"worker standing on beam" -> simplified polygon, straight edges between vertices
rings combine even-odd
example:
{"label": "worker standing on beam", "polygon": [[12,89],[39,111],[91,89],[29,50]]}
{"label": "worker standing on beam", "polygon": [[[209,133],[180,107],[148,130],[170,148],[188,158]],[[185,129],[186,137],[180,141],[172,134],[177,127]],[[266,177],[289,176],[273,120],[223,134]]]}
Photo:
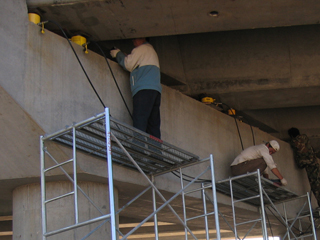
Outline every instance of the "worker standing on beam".
{"label": "worker standing on beam", "polygon": [[304,134],[300,134],[300,131],[296,128],[292,128],[288,130],[289,137],[290,135],[291,140],[290,144],[293,149],[294,153],[294,158],[297,165],[301,169],[305,168],[307,174],[311,189],[318,203],[318,207],[320,207],[320,178],[319,173],[320,175],[319,163],[313,148],[309,143],[309,138]]}
{"label": "worker standing on beam", "polygon": [[120,49],[114,49],[110,51],[110,55],[114,58],[116,58],[118,63],[126,70],[130,72],[130,78],[131,90],[133,98],[133,126],[138,129],[148,133],[160,139],[161,138],[160,125],[161,122],[160,117],[160,113],[161,93],[162,89],[160,81],[160,66],[158,56],[151,44],[147,42],[146,38],[134,38],[133,43],[135,48],[132,50],[131,54],[127,55],[120,51]]}
{"label": "worker standing on beam", "polygon": [[268,167],[270,168],[273,174],[279,178],[283,186],[287,185],[287,181],[281,174],[277,168],[271,155],[278,151],[279,151],[280,147],[279,143],[275,140],[271,140],[271,141],[264,144],[256,145],[257,146],[252,146],[243,150],[235,159],[231,165],[231,171],[234,176],[245,174],[249,172],[254,172],[259,169],[263,174],[265,178],[269,179],[267,168]]}

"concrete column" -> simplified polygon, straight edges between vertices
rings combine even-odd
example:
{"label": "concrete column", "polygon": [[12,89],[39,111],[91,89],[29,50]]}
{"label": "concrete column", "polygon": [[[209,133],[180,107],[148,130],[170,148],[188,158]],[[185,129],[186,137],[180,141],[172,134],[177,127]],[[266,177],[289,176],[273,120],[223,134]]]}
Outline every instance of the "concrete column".
{"label": "concrete column", "polygon": [[[16,188],[13,192],[13,239],[42,240],[41,205],[41,199],[40,184],[30,184]],[[109,192],[107,184],[91,182],[79,182],[79,186],[94,203],[95,207],[79,190],[78,195],[79,223],[98,217],[102,215],[95,206],[97,206],[103,214],[109,213]],[[70,226],[75,224],[74,196],[73,195],[51,202],[47,204],[47,232]],[[94,223],[72,230],[67,231],[47,238],[48,240],[75,239],[82,239],[101,224],[103,221]],[[73,185],[69,182],[51,182],[46,184],[46,188],[47,200],[67,193],[73,191]],[[110,222],[106,222],[97,230],[92,233],[87,239],[111,239],[110,234]],[[118,205],[118,193],[115,189],[115,198],[116,210]]]}

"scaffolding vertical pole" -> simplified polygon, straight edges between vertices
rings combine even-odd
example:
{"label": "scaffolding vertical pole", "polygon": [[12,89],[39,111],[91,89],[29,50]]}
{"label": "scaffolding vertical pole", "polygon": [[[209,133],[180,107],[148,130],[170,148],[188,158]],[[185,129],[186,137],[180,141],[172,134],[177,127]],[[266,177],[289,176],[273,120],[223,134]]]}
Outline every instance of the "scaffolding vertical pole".
{"label": "scaffolding vertical pole", "polygon": [[315,227],[314,222],[312,207],[310,198],[310,194],[311,193],[307,192],[307,198],[310,214],[310,218],[312,229],[314,240],[317,240]]}
{"label": "scaffolding vertical pole", "polygon": [[202,182],[201,186],[201,190],[203,203],[204,212],[205,226],[206,236],[206,240],[210,240],[209,237],[208,221],[207,210],[206,202],[206,198],[204,185]]}
{"label": "scaffolding vertical pole", "polygon": [[260,206],[261,216],[261,221],[263,237],[264,240],[268,240],[268,235],[267,231],[266,222],[265,212],[263,196],[262,185],[261,180],[260,171],[258,168],[257,173],[258,182],[259,188],[260,202],[261,208]]}
{"label": "scaffolding vertical pole", "polygon": [[41,210],[42,218],[42,239],[45,240],[46,240],[46,236],[45,235],[47,231],[46,212],[46,208],[45,203],[46,199],[45,182],[45,162],[44,149],[43,136],[41,136],[40,139],[40,144],[41,164],[40,168],[41,170],[41,202],[42,206]]}
{"label": "scaffolding vertical pole", "polygon": [[215,217],[216,229],[217,240],[220,240],[221,238],[220,232],[219,217],[217,201],[216,190],[215,180],[214,167],[213,155],[211,154],[210,154],[211,178],[212,186],[212,190],[214,205],[214,213]]}
{"label": "scaffolding vertical pole", "polygon": [[111,140],[110,121],[109,108],[105,108],[105,121],[106,127],[105,125],[106,133],[106,141],[107,159],[108,175],[109,195],[109,203],[111,218],[111,240],[117,240],[116,235],[116,220],[114,198],[113,174],[112,162],[111,151]]}
{"label": "scaffolding vertical pole", "polygon": [[[301,223],[301,219],[298,219],[299,227],[299,231],[302,232],[303,232],[302,224]],[[303,236],[302,239],[304,240]]]}
{"label": "scaffolding vertical pole", "polygon": [[76,140],[76,129],[75,127],[71,128],[73,129],[73,176],[74,200],[75,220],[75,224],[78,224],[79,222],[78,205],[78,191],[77,174],[77,160],[76,155],[77,151]]}
{"label": "scaffolding vertical pole", "polygon": [[[183,211],[184,222],[185,226],[187,225],[186,216],[185,198],[185,195],[183,190],[181,194],[182,195],[182,199]],[[184,187],[183,180],[182,168],[180,168],[179,171],[180,177],[181,189],[185,188]],[[186,228],[185,229],[185,240],[189,239],[188,238],[188,232]]]}
{"label": "scaffolding vertical pole", "polygon": [[[158,240],[159,238],[158,227],[158,223],[157,214],[155,214],[154,217],[154,225],[155,235],[155,239]],[[157,209],[156,200],[156,193],[154,188],[152,188],[152,193],[153,203],[153,207],[155,213]],[[154,184],[154,175],[152,175],[151,178],[152,178],[151,180]]]}
{"label": "scaffolding vertical pole", "polygon": [[233,193],[232,180],[230,177],[229,181],[230,187],[230,192],[231,202],[233,217],[234,228],[235,240],[236,240],[238,235],[237,232],[237,225],[236,221],[235,210],[234,200]]}
{"label": "scaffolding vertical pole", "polygon": [[283,205],[283,209],[284,213],[285,217],[284,215],[286,223],[287,227],[286,227],[288,235],[288,240],[290,240],[290,236],[289,232],[288,221],[287,211],[286,206],[284,201]]}

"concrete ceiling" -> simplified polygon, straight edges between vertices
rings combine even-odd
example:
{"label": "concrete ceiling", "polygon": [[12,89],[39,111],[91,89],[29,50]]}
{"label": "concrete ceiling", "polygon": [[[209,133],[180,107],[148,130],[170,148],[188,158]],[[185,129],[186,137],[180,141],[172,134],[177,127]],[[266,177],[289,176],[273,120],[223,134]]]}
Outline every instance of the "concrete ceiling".
{"label": "concrete ceiling", "polygon": [[[232,0],[200,0],[196,1],[184,0],[160,0],[162,1],[139,0],[133,1],[127,0],[26,0],[30,10],[38,11],[45,19],[56,20],[65,28],[73,32],[82,31],[92,37],[97,41],[102,41],[116,39],[125,39],[144,36],[166,36],[187,34],[247,29],[302,25],[318,24],[320,19],[319,15],[320,5],[319,1],[315,0],[299,1],[301,0],[284,1],[270,0],[272,1]],[[218,11],[218,17],[211,17],[209,13],[213,11]]]}
{"label": "concrete ceiling", "polygon": [[[151,41],[159,55],[163,83],[192,97],[209,96],[215,98],[216,102],[224,103],[214,107],[221,110],[231,107],[236,109],[242,118],[246,118],[251,124],[284,140],[288,139],[286,131],[293,126],[298,127],[302,132],[311,136],[315,143],[319,142],[320,124],[316,123],[310,125],[309,121],[315,122],[318,117],[320,102],[318,95],[320,86],[319,81],[320,72],[317,65],[320,60],[320,47],[319,22],[320,2],[316,0],[264,1],[240,0],[200,0],[196,1],[184,0],[163,0],[159,1],[147,0],[26,0],[30,12],[36,12],[45,20],[55,20],[70,36],[81,34],[91,41],[99,42],[105,51],[115,45],[126,52],[130,52],[133,47],[129,39],[146,36],[151,37]],[[54,23],[48,23],[45,28],[60,33],[59,28]],[[308,108],[314,113],[311,117],[304,117],[298,114]]]}

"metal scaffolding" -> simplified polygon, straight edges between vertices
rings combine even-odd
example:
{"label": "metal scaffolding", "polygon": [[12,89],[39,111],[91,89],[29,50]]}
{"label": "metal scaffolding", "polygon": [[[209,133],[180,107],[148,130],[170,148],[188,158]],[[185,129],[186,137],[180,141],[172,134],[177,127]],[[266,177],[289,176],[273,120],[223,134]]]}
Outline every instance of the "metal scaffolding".
{"label": "metal scaffolding", "polygon": [[[156,138],[118,121],[109,116],[109,110],[107,107],[103,113],[65,129],[52,134],[41,137],[41,188],[42,210],[42,227],[43,239],[90,224],[98,222],[110,222],[110,227],[111,231],[110,236],[111,240],[122,239],[126,239],[141,226],[146,222],[153,219],[155,227],[155,238],[158,240],[157,213],[165,207],[169,207],[178,220],[185,229],[185,234],[186,240],[190,234],[194,239],[198,239],[188,226],[188,221],[197,218],[204,218],[206,232],[209,232],[208,217],[214,216],[216,233],[217,239],[220,239],[220,230],[217,206],[216,191],[212,191],[212,197],[214,200],[214,211],[210,213],[206,213],[206,206],[204,205],[204,213],[198,216],[194,216],[188,220],[185,203],[185,196],[192,193],[198,192],[203,195],[206,187],[190,188],[193,185],[206,173],[210,175],[211,185],[215,187],[214,180],[214,167],[212,154],[209,158],[200,160],[199,157]],[[80,151],[107,160],[108,181],[110,210],[110,214],[102,214],[102,211],[96,207],[93,201],[78,184],[77,173],[77,152]],[[142,192],[120,209],[115,209],[112,164],[118,164],[138,171],[142,174],[150,185]],[[123,210],[149,190],[151,188],[153,199],[154,211],[137,226],[127,233],[122,234],[117,225],[116,218]],[[185,185],[181,179],[181,189],[169,199],[166,199],[154,183],[154,178],[163,174],[174,171],[178,171],[182,180],[183,173],[183,169],[199,163],[207,163],[207,168]],[[53,216],[48,215],[47,205],[60,199],[73,196],[74,216],[74,224],[50,231],[47,230],[48,219]],[[49,172],[59,169],[73,185],[73,190],[68,193],[48,199],[46,192],[46,184],[48,181]],[[79,215],[78,196],[81,192],[97,209],[101,213],[100,216],[83,221],[79,221]],[[72,148],[72,158],[65,160],[57,160],[45,145],[53,141],[68,146]],[[177,196],[182,196],[182,203],[184,215],[182,219],[170,204]],[[164,203],[159,207],[156,206],[156,194]],[[70,173],[70,169],[66,170],[66,166],[72,164],[72,173]],[[91,231],[87,236],[92,235]],[[209,240],[209,234],[207,238]]]}
{"label": "metal scaffolding", "polygon": [[[217,191],[226,195],[230,196],[233,216],[233,229],[229,223],[235,235],[235,239],[244,239],[249,236],[250,233],[257,223],[261,223],[261,234],[264,240],[268,240],[267,219],[267,211],[278,219],[278,220],[286,229],[286,233],[280,238],[282,239],[289,238],[298,239],[311,237],[316,240],[315,228],[311,204],[309,194],[299,196],[285,188],[271,181],[260,176],[259,170],[256,172],[250,173],[215,182]],[[259,217],[244,221],[237,220],[236,213],[236,205],[240,203],[246,203],[259,208]],[[289,218],[286,205],[294,203],[298,210],[294,218]],[[245,231],[247,231],[242,238],[238,234],[238,229],[240,228]]]}
{"label": "metal scaffolding", "polygon": [[[190,227],[193,220],[203,218],[206,240],[213,239],[210,235],[209,218],[216,223],[210,227],[216,231],[215,238],[221,240],[219,218],[223,218],[234,233],[236,239],[240,239],[238,232],[239,227],[246,226],[252,224],[247,233],[242,239],[246,238],[254,227],[260,222],[264,240],[268,238],[266,215],[267,210],[278,215],[281,222],[286,227],[287,231],[284,237],[297,239],[310,236],[316,239],[314,221],[309,221],[311,225],[308,230],[303,230],[305,219],[313,219],[309,195],[299,196],[261,177],[259,172],[248,174],[215,182],[213,155],[201,161],[199,157],[118,121],[109,115],[109,109],[105,108],[105,112],[50,135],[42,136],[40,141],[41,147],[41,188],[42,210],[42,231],[43,239],[85,226],[94,223],[100,223],[99,227],[108,223],[110,227],[110,240],[126,239],[148,221],[153,220],[154,224],[154,233],[155,239],[159,239],[158,219],[157,215],[164,207],[168,207],[185,230],[185,239],[198,239]],[[79,187],[77,173],[77,155],[79,151],[106,160],[107,164],[109,196],[109,213],[105,214],[95,204],[85,191]],[[115,209],[113,173],[113,163],[138,171],[148,183],[148,187],[122,207]],[[149,190],[152,191],[153,212],[149,215],[139,224],[126,233],[122,233],[118,227],[117,216]],[[51,217],[47,210],[48,204],[67,197],[73,197],[74,217],[73,223],[68,226],[48,231],[48,221]],[[73,185],[73,191],[48,199],[46,185],[51,179],[50,172],[60,170]],[[169,172],[175,172],[180,176],[181,189],[167,200],[155,184],[155,177]],[[247,222],[238,222],[236,216],[236,206],[240,201],[260,208],[260,218]],[[78,194],[85,196],[88,200],[99,212],[99,216],[82,221],[79,220]],[[230,196],[233,216],[233,226],[227,222],[223,215],[218,210],[216,191]],[[186,196],[196,194],[203,199],[203,213],[191,216],[187,213]],[[47,146],[53,142],[72,148],[72,158],[63,160],[56,159]],[[285,206],[286,202],[307,198],[294,219],[288,219]],[[199,169],[198,175],[189,180],[186,185],[183,172],[187,167],[202,164],[207,168],[192,168]],[[183,215],[181,217],[170,203],[181,196]],[[97,227],[80,239],[85,239],[96,231]],[[209,212],[207,206],[208,202],[213,207],[213,211]],[[157,207],[157,196],[163,203]],[[284,211],[276,208],[278,204],[282,204]],[[209,176],[205,182],[201,177],[205,175]],[[202,182],[201,187],[198,182]]]}

